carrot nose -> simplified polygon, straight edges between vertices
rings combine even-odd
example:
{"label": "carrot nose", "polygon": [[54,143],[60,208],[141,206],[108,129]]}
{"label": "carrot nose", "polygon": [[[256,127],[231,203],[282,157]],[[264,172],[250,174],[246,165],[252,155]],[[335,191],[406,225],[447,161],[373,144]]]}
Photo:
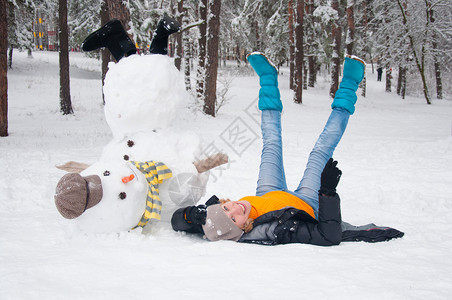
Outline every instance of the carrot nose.
{"label": "carrot nose", "polygon": [[123,183],[127,183],[133,180],[134,179],[134,175],[132,174],[129,176],[123,177],[122,180]]}

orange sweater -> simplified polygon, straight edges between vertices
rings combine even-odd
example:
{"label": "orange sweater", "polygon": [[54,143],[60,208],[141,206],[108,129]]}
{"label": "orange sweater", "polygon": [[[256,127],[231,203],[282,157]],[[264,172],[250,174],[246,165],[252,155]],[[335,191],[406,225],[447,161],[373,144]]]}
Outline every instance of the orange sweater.
{"label": "orange sweater", "polygon": [[262,196],[249,196],[239,199],[249,201],[252,207],[250,213],[249,218],[254,219],[268,212],[281,209],[288,206],[297,208],[306,212],[314,218],[315,218],[314,212],[311,206],[299,198],[289,193],[282,191],[273,191],[267,193]]}

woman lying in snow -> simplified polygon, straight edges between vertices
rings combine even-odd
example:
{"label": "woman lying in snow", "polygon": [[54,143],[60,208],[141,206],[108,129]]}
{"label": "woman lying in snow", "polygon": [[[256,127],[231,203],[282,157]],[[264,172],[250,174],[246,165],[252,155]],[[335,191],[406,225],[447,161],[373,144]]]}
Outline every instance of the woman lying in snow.
{"label": "woman lying in snow", "polygon": [[343,78],[332,104],[332,112],[309,157],[304,175],[297,189],[292,192],[287,189],[283,164],[281,132],[281,116],[282,106],[278,85],[276,68],[262,53],[254,52],[248,56],[248,60],[260,78],[259,107],[262,112],[261,126],[263,139],[263,148],[256,192],[256,196],[247,196],[237,201],[219,200],[216,196],[212,196],[205,205],[191,206],[179,209],[173,214],[171,222],[174,230],[204,234],[210,241],[229,240],[270,245],[292,243],[302,243],[326,246],[337,245],[344,241],[355,241],[378,242],[402,237],[404,233],[389,227],[380,227],[373,224],[362,226],[353,226],[341,220],[340,199],[335,191],[341,175],[336,162],[331,157],[346,128],[350,114],[354,113],[358,86],[364,77],[365,65],[363,61],[355,57],[346,57],[343,72]]}

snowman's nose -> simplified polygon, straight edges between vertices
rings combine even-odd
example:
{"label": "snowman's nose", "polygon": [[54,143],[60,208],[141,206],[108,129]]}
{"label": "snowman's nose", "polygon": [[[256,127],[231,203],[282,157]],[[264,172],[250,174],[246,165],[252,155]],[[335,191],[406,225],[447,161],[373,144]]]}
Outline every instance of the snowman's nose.
{"label": "snowman's nose", "polygon": [[131,175],[123,177],[122,180],[123,183],[127,183],[133,180],[134,179],[134,175],[132,173]]}

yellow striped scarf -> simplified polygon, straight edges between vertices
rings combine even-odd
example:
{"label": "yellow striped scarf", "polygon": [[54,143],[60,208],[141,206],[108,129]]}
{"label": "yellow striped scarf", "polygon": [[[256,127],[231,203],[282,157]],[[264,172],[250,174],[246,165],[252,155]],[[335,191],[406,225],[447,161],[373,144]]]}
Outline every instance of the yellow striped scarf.
{"label": "yellow striped scarf", "polygon": [[138,227],[144,227],[148,223],[150,219],[161,219],[161,213],[162,203],[159,197],[159,186],[164,180],[172,177],[172,172],[164,163],[160,162],[150,161],[142,162],[130,161],[134,166],[144,174],[148,183],[148,191],[146,201],[146,208],[141,219],[138,224],[138,225],[133,228],[134,229]]}

